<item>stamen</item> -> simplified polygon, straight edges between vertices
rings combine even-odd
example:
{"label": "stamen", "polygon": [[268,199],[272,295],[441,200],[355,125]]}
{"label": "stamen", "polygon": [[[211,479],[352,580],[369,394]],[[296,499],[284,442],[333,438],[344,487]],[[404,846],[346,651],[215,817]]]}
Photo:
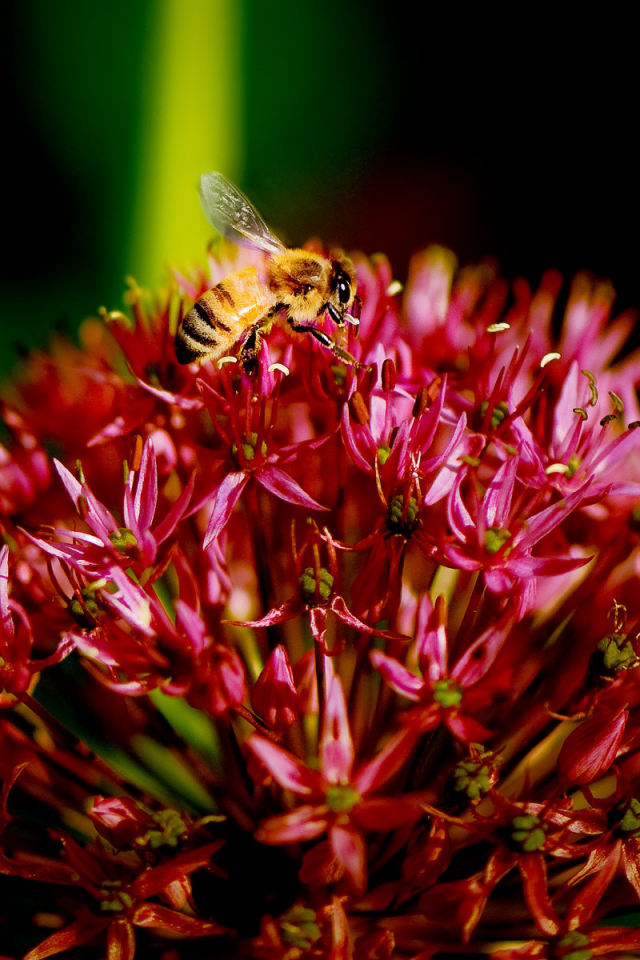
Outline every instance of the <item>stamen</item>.
{"label": "stamen", "polygon": [[392,359],[387,358],[383,363],[381,375],[382,389],[386,392],[390,392],[395,388],[396,382],[396,372],[395,365]]}
{"label": "stamen", "polygon": [[560,359],[562,354],[556,352],[552,352],[545,355],[540,362],[540,367],[543,368],[550,362],[553,360]]}
{"label": "stamen", "polygon": [[227,355],[227,356],[222,357],[217,361],[217,365],[219,369],[224,365],[230,363],[238,363],[238,358],[234,356]]}
{"label": "stamen", "polygon": [[412,416],[416,419],[423,414],[429,405],[429,391],[427,387],[421,387],[417,393],[412,412]]}
{"label": "stamen", "polygon": [[360,425],[365,425],[370,421],[369,412],[362,396],[359,391],[355,391],[349,400],[349,409],[353,420]]}
{"label": "stamen", "polygon": [[612,402],[614,409],[618,412],[623,412],[624,408],[623,402],[621,398],[617,394],[612,391],[608,391],[608,394]]}
{"label": "stamen", "polygon": [[510,324],[505,322],[500,322],[489,325],[487,328],[487,332],[492,334],[504,331],[510,329]]}
{"label": "stamen", "polygon": [[140,469],[143,447],[142,437],[140,435],[136,435],[132,454],[131,470],[136,471],[136,472]]}
{"label": "stamen", "polygon": [[387,296],[393,296],[399,293],[403,290],[403,284],[397,280],[393,280],[387,288],[386,292]]}
{"label": "stamen", "polygon": [[581,370],[581,372],[587,379],[589,383],[589,387],[591,392],[591,397],[589,403],[590,406],[595,406],[597,402],[598,398],[598,393],[596,385],[596,379],[593,373],[587,370]]}
{"label": "stamen", "polygon": [[275,362],[268,367],[268,372],[273,372],[277,370],[283,373],[283,375],[288,376],[290,373],[290,369],[283,364],[278,362]]}

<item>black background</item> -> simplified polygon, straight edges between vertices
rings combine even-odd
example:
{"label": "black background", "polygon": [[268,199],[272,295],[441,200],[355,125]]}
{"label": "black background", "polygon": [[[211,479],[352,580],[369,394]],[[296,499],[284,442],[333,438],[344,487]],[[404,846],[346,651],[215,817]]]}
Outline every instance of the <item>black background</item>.
{"label": "black background", "polygon": [[[581,268],[611,279],[619,295],[618,308],[640,304],[637,263],[639,251],[637,31],[613,11],[566,19],[532,6],[509,16],[423,4],[416,13],[389,3],[264,4],[247,0],[241,4],[244,165],[240,184],[283,238],[297,245],[313,234],[346,247],[389,254],[396,276],[403,280],[411,252],[435,241],[453,247],[463,264],[494,256],[508,276],[524,275],[534,286],[546,267],[558,267],[567,278]],[[144,117],[141,77],[154,6],[151,0],[88,5],[73,0],[59,6],[35,0],[8,12],[2,59],[8,141],[3,152],[5,249],[0,262],[2,341],[9,351],[4,369],[12,362],[11,342],[39,343],[56,323],[72,328],[101,303],[119,307],[127,268],[121,243],[131,217],[137,131]]]}

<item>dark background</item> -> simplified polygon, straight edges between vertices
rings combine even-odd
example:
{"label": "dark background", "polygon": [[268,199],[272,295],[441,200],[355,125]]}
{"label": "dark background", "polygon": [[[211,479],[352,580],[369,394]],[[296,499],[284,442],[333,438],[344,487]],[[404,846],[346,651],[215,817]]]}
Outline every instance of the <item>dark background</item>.
{"label": "dark background", "polygon": [[[618,308],[640,304],[638,273],[638,42],[633,26],[605,10],[596,18],[563,21],[531,5],[511,21],[487,13],[423,4],[414,16],[405,5],[377,2],[269,3],[247,0],[232,5],[239,15],[237,43],[240,162],[236,170],[223,170],[237,180],[273,227],[288,243],[299,244],[313,234],[345,247],[389,254],[396,276],[403,280],[411,252],[435,241],[452,247],[463,263],[496,256],[507,276],[523,275],[535,285],[546,266],[558,267],[567,278],[582,267],[611,279],[619,295]],[[2,370],[10,369],[17,344],[43,343],[54,326],[74,327],[100,304],[120,307],[125,275],[132,271],[130,238],[140,178],[140,138],[154,93],[148,82],[154,21],[166,0],[86,4],[78,0],[58,4],[35,0],[7,8],[1,61],[8,136],[3,152],[5,249],[0,264]],[[212,58],[227,56],[229,38],[212,31],[208,41]],[[185,0],[182,7],[196,37],[198,3]],[[203,108],[201,122],[226,135],[217,118]],[[178,125],[174,135],[187,145],[195,133]],[[184,177],[195,184],[198,173],[185,163]],[[188,46],[174,55],[189,58]]]}

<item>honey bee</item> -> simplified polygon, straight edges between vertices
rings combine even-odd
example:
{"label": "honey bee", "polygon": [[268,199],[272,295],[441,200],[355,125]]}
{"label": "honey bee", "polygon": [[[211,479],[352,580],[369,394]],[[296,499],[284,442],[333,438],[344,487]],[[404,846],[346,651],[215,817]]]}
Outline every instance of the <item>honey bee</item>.
{"label": "honey bee", "polygon": [[264,269],[249,266],[237,271],[203,294],[179,325],[175,340],[176,357],[181,364],[209,360],[219,360],[230,352],[239,340],[243,340],[239,355],[240,362],[249,374],[256,372],[261,340],[277,320],[291,331],[311,336],[345,362],[359,366],[359,362],[313,323],[326,312],[339,329],[345,329],[345,323],[358,324],[360,302],[356,295],[356,275],[353,263],[345,255],[336,253],[327,257],[312,251],[287,248],[273,235],[260,215],[242,192],[220,173],[210,171],[201,177],[199,191],[202,208],[209,223],[222,234],[237,235],[268,254]]}

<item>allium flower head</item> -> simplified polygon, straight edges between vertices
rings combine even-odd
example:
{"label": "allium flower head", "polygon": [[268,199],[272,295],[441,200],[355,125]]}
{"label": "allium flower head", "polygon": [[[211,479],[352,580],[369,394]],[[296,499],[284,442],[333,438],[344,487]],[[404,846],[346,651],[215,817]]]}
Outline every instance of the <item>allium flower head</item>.
{"label": "allium flower head", "polygon": [[83,323],[77,348],[61,340],[28,357],[4,391],[0,481],[0,773],[0,865],[4,937],[28,960],[56,956],[261,958],[265,960],[425,960],[440,957],[618,958],[637,955],[640,887],[640,591],[640,430],[640,355],[623,348],[634,318],[612,318],[612,287],[583,275],[572,282],[563,316],[556,313],[562,278],[550,271],[534,292],[520,279],[509,285],[489,263],[459,270],[453,254],[436,247],[416,255],[402,294],[386,258],[354,257],[362,317],[340,330],[319,315],[317,331],[270,329],[253,363],[178,364],[174,347],[176,327],[204,292],[245,267],[264,271],[264,255],[223,246],[205,270],[175,276],[172,288],[153,303],[133,284],[128,295],[131,318],[117,310]]}

